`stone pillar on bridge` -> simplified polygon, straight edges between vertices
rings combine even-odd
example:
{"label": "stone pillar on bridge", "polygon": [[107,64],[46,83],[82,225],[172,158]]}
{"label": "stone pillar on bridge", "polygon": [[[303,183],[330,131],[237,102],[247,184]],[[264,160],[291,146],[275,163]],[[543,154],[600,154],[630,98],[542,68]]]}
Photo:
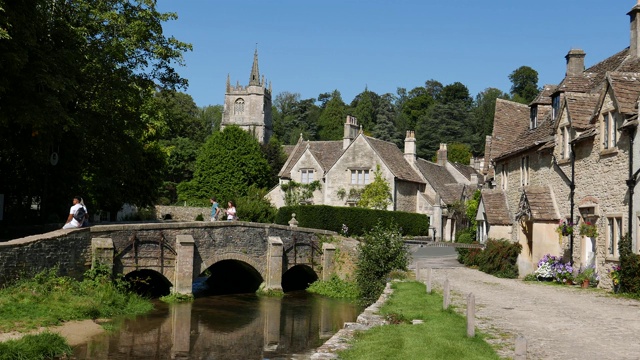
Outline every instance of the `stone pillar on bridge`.
{"label": "stone pillar on bridge", "polygon": [[192,304],[191,302],[181,303],[171,305],[172,334],[172,343],[171,354],[171,359],[188,358],[190,350],[191,320]]}
{"label": "stone pillar on bridge", "polygon": [[322,249],[323,253],[322,258],[322,281],[329,281],[331,277],[334,272],[334,260],[336,248],[334,244],[327,243],[323,243]]}
{"label": "stone pillar on bridge", "polygon": [[283,256],[283,243],[280,237],[270,236],[269,235],[268,240],[267,261],[266,276],[265,282],[266,282],[265,290],[282,290]]}
{"label": "stone pillar on bridge", "polygon": [[190,235],[176,235],[176,250],[175,277],[172,292],[185,295],[192,295],[193,273],[193,268],[195,244],[193,237]]}
{"label": "stone pillar on bridge", "polygon": [[113,242],[111,238],[92,238],[91,243],[92,256],[92,260],[91,267],[95,268],[98,266],[106,266],[113,271],[114,259],[114,247]]}

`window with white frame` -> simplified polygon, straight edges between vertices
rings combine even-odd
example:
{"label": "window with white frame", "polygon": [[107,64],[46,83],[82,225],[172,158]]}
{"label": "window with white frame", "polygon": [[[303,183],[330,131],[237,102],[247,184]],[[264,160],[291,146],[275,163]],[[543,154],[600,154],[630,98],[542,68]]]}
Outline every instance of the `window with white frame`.
{"label": "window with white frame", "polygon": [[612,216],[607,218],[607,255],[610,257],[616,258],[619,256],[618,247],[619,241],[622,235],[622,217]]}
{"label": "window with white frame", "polygon": [[537,105],[533,105],[530,109],[530,129],[535,129],[537,126]]}
{"label": "window with white frame", "polygon": [[351,172],[351,184],[353,184],[364,185],[369,184],[369,176],[370,170],[358,169],[352,169]]}
{"label": "window with white frame", "polygon": [[520,178],[521,176],[521,186],[525,186],[529,185],[529,156],[523,156],[521,159]]}
{"label": "window with white frame", "polygon": [[304,184],[308,184],[313,182],[314,180],[314,170],[312,169],[301,169],[301,183]]}
{"label": "window with white frame", "polygon": [[503,190],[507,190],[508,188],[508,164],[506,163],[501,165],[501,189]]}
{"label": "window with white frame", "polygon": [[561,142],[560,141],[561,147],[561,157],[562,159],[566,159],[570,158],[570,143],[571,139],[570,135],[570,128],[568,125],[560,128]]}
{"label": "window with white frame", "polygon": [[245,102],[244,99],[240,98],[236,100],[234,104],[234,113],[239,114],[239,113],[243,113],[244,111]]}
{"label": "window with white frame", "polygon": [[603,114],[602,129],[602,138],[603,148],[606,149],[613,148],[617,146],[618,134],[617,125],[617,115],[613,112],[608,112]]}

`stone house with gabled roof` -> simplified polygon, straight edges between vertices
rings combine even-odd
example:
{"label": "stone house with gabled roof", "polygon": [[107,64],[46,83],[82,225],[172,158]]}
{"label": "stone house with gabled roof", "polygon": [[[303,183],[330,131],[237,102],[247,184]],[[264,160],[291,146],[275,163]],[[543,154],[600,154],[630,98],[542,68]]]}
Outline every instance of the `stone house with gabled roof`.
{"label": "stone house with gabled roof", "polygon": [[[477,188],[478,173],[469,166],[453,165],[447,162],[446,145],[439,152],[439,165],[416,157],[415,134],[408,130],[403,152],[393,143],[366,136],[359,128],[355,118],[348,116],[345,125],[345,135],[343,141],[305,141],[301,138],[292,150],[279,175],[281,184],[293,181],[306,184],[318,179],[323,187],[315,192],[309,203],[336,206],[355,206],[358,199],[350,198],[351,189],[360,190],[373,180],[375,170],[379,166],[383,177],[391,187],[391,203],[386,210],[424,213],[430,217],[430,226],[437,240],[453,241],[456,229],[455,220],[447,211],[447,207],[458,201],[463,201],[469,194],[469,189]],[[284,194],[279,184],[266,195],[276,207],[284,206]],[[471,179],[477,181],[471,185]]]}
{"label": "stone house with gabled roof", "polygon": [[[579,266],[594,266],[601,274],[618,260],[618,243],[622,235],[628,231],[632,236],[634,253],[638,251],[638,221],[640,201],[634,191],[640,162],[631,155],[639,150],[634,140],[637,125],[638,101],[640,94],[640,18],[640,4],[636,4],[628,14],[631,18],[631,46],[585,70],[584,62],[585,52],[579,49],[572,49],[567,55],[566,76],[550,94],[541,93],[539,97],[549,97],[551,105],[551,113],[538,124],[534,117],[549,101],[534,101],[530,106],[529,128],[519,133],[516,140],[501,155],[493,156],[490,149],[486,152],[491,156],[496,173],[494,186],[505,192],[510,216],[514,221],[511,239],[530,246],[524,248],[518,263],[521,276],[535,269],[535,262],[547,251],[554,255],[562,255]],[[551,233],[555,218],[575,224],[573,235],[565,236]],[[578,234],[578,225],[587,222],[596,224],[598,234],[592,238]],[[494,134],[504,131],[505,121],[499,121],[503,115],[496,106]],[[535,206],[542,215],[535,216],[531,195],[533,186],[537,189]],[[601,287],[611,287],[610,282],[601,282]],[[512,119],[522,126],[523,119]],[[492,148],[495,141],[493,137],[488,143]],[[483,210],[491,212],[486,203]],[[495,210],[502,212],[504,205]],[[520,179],[519,185],[513,178]]]}

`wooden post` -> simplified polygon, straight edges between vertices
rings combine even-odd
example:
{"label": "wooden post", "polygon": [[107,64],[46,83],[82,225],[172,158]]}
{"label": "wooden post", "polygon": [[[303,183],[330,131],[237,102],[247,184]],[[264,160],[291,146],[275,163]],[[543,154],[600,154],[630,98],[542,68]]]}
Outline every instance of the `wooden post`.
{"label": "wooden post", "polygon": [[420,272],[421,268],[420,267],[420,263],[416,263],[416,274],[415,272],[416,281],[420,281]]}
{"label": "wooden post", "polygon": [[515,350],[515,360],[526,360],[527,346],[526,338],[525,337],[521,335],[517,335],[516,339]]}
{"label": "wooden post", "polygon": [[443,300],[443,309],[446,310],[447,310],[450,304],[450,286],[449,281],[447,278],[444,283]]}
{"label": "wooden post", "polygon": [[468,295],[467,304],[467,336],[470,337],[474,337],[475,335],[475,297],[472,292]]}
{"label": "wooden post", "polygon": [[427,281],[426,290],[427,294],[431,294],[432,290],[432,269],[433,268],[429,267],[427,269]]}

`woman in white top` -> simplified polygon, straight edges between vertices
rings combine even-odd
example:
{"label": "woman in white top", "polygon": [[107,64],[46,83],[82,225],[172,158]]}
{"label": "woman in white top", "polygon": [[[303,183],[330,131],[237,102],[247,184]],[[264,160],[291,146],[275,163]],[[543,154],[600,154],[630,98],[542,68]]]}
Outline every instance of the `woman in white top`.
{"label": "woman in white top", "polygon": [[228,202],[228,207],[226,210],[227,216],[227,220],[230,221],[235,220],[237,219],[236,212],[235,204],[231,201]]}

